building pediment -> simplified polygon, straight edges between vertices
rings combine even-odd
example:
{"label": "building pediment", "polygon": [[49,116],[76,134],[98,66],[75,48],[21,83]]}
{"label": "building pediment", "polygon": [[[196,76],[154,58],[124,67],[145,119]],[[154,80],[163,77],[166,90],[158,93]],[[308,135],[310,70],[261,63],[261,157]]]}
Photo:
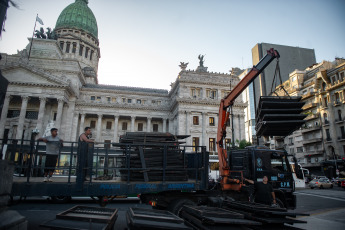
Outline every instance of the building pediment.
{"label": "building pediment", "polygon": [[16,63],[16,64],[9,65],[2,69],[3,76],[9,81],[9,84],[26,84],[30,85],[35,84],[33,85],[51,86],[62,87],[67,86],[69,85],[69,81],[67,78],[54,76],[49,73],[39,69],[20,63]]}

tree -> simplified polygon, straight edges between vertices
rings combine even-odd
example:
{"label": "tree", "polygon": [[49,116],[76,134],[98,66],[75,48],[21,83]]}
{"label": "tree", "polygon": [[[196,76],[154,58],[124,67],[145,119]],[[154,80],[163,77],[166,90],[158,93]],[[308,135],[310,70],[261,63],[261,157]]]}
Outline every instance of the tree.
{"label": "tree", "polygon": [[248,146],[251,146],[252,144],[252,143],[247,141],[244,139],[240,140],[242,141],[236,140],[237,146],[238,144],[239,149],[244,149]]}

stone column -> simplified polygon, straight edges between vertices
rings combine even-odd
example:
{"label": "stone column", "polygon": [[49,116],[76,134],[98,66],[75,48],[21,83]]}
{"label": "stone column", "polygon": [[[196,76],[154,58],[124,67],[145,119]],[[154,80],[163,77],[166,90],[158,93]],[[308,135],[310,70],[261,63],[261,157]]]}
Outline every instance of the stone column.
{"label": "stone column", "polygon": [[80,112],[74,112],[74,114],[72,126],[74,127],[72,127],[71,136],[71,140],[69,141],[73,141],[72,142],[77,140],[77,135],[81,135],[81,133],[77,134],[78,123],[79,113]]}
{"label": "stone column", "polygon": [[174,124],[174,120],[175,119],[171,118],[169,120],[169,128],[168,126],[169,130],[168,131],[173,134],[175,134],[174,131],[174,126],[173,122]]}
{"label": "stone column", "polygon": [[206,123],[207,125],[206,120],[206,113],[204,112],[202,112],[202,145],[205,146],[206,146]]}
{"label": "stone column", "polygon": [[221,100],[222,96],[221,94],[221,90],[219,88],[217,91],[217,99],[220,100]]}
{"label": "stone column", "polygon": [[166,127],[167,123],[166,125],[167,119],[165,118],[163,118],[163,127],[162,132],[164,133],[168,131],[166,131]]}
{"label": "stone column", "polygon": [[186,111],[186,132],[185,130],[187,136],[188,135],[190,134],[190,112],[188,111]]}
{"label": "stone column", "polygon": [[147,132],[151,132],[151,123],[152,117],[147,117]]}
{"label": "stone column", "polygon": [[81,113],[80,127],[79,134],[79,135],[83,133],[84,131],[84,130],[85,126],[84,128],[85,116],[86,114],[85,113]]}
{"label": "stone column", "polygon": [[4,135],[5,127],[8,111],[9,104],[11,99],[11,95],[6,95],[5,98],[1,114],[0,125],[0,139],[3,139]]}
{"label": "stone column", "polygon": [[136,117],[135,116],[131,116],[131,132],[134,132],[135,128],[134,125],[135,127],[135,119]]}
{"label": "stone column", "polygon": [[55,128],[60,129],[62,117],[62,115],[64,103],[63,99],[57,99],[58,101],[57,115],[56,120]]}
{"label": "stone column", "polygon": [[22,96],[22,103],[19,117],[18,121],[19,121],[17,129],[17,132],[16,139],[21,139],[23,134],[23,130],[25,119],[26,111],[29,98],[28,96]]}
{"label": "stone column", "polygon": [[102,119],[103,115],[102,114],[98,114],[97,129],[97,135],[96,139],[99,143],[101,141],[101,137],[102,135],[101,136],[102,132],[101,134],[102,130],[101,127],[102,123]]}
{"label": "stone column", "polygon": [[46,102],[46,98],[45,97],[41,97],[39,98],[40,102],[39,112],[38,114],[37,125],[36,127],[42,135],[43,132],[42,127],[43,129],[43,120],[45,109]]}
{"label": "stone column", "polygon": [[119,141],[118,138],[118,127],[119,115],[113,115],[115,116],[114,129],[114,142],[118,142]]}

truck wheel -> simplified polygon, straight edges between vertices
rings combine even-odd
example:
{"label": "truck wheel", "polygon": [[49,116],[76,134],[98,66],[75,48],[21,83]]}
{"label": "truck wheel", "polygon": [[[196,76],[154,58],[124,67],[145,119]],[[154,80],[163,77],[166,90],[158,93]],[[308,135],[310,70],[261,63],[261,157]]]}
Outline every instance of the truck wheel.
{"label": "truck wheel", "polygon": [[332,190],[333,186],[332,184],[330,188],[331,188]]}
{"label": "truck wheel", "polygon": [[59,204],[68,203],[71,199],[71,197],[69,196],[51,196],[51,199],[53,203]]}
{"label": "truck wheel", "polygon": [[178,216],[179,216],[181,210],[184,205],[196,205],[192,200],[186,199],[175,199],[177,200],[173,200],[170,204],[167,209],[174,214]]}
{"label": "truck wheel", "polygon": [[276,203],[279,207],[280,208],[285,208],[285,207],[282,201],[278,198],[276,198]]}

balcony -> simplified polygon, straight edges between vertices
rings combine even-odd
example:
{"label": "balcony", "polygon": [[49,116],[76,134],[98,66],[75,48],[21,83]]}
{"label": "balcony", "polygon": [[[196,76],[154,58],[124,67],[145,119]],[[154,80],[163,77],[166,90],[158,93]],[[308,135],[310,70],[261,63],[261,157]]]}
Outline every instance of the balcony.
{"label": "balcony", "polygon": [[308,121],[309,120],[311,120],[319,118],[319,114],[313,114],[309,115],[304,119]]}
{"label": "balcony", "polygon": [[318,106],[318,103],[307,103],[309,104],[305,104],[302,108],[304,110],[310,109]]}
{"label": "balcony", "polygon": [[345,135],[340,136],[338,137],[338,141],[345,141]]}
{"label": "balcony", "polygon": [[335,119],[335,123],[338,124],[339,124],[343,123],[345,119],[343,120],[344,119],[338,120],[340,119]]}
{"label": "balcony", "polygon": [[309,132],[318,131],[321,129],[321,126],[314,126],[310,127],[302,128],[301,133],[302,131],[302,134]]}
{"label": "balcony", "polygon": [[328,120],[324,120],[324,122],[323,126],[328,126],[329,125],[329,121]]}
{"label": "balcony", "polygon": [[322,155],[324,154],[324,150],[312,150],[314,151],[309,151],[305,152],[306,157],[307,156]]}
{"label": "balcony", "polygon": [[315,144],[314,143],[322,142],[322,138],[312,138],[314,139],[304,140],[303,140],[302,144],[303,142],[303,145]]}
{"label": "balcony", "polygon": [[317,93],[315,92],[309,92],[309,93],[302,95],[302,100],[306,99],[315,95]]}

